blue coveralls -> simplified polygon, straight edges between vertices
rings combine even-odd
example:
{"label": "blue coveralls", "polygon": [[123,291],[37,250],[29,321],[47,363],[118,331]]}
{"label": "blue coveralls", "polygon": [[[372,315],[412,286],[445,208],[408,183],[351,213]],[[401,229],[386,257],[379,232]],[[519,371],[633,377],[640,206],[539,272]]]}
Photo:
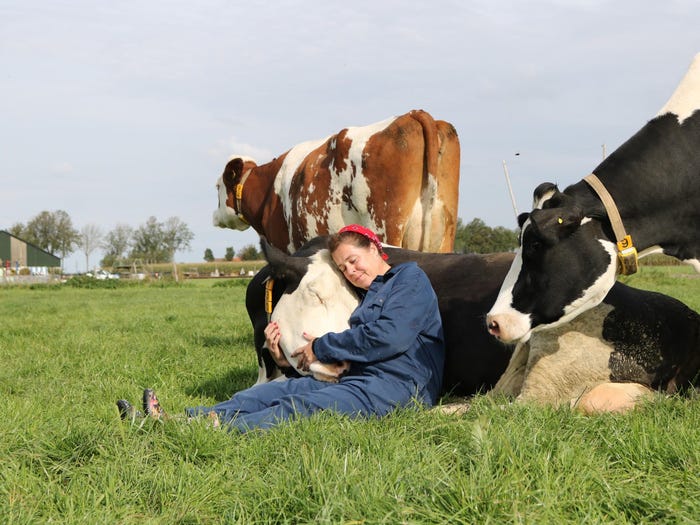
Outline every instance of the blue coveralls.
{"label": "blue coveralls", "polygon": [[229,400],[210,407],[187,408],[188,415],[193,416],[216,412],[221,423],[244,432],[255,428],[266,429],[287,420],[310,415],[321,410],[330,410],[353,417],[382,416],[396,408],[410,405],[415,400],[427,406],[434,406],[439,396],[444,368],[444,339],[437,299],[427,276],[413,261],[395,266],[374,280],[349,320],[350,328],[340,333],[328,333],[316,339],[313,344],[316,357],[323,362],[350,360],[351,370],[337,383],[320,382],[311,376],[257,385],[237,393]]}

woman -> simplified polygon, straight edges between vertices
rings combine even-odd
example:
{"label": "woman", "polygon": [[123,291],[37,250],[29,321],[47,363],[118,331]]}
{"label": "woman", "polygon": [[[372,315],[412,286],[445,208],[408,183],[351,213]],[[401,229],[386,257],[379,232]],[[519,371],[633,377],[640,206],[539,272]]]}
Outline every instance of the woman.
{"label": "woman", "polygon": [[[425,273],[413,261],[390,267],[378,237],[370,230],[358,225],[350,225],[341,229],[339,233],[330,237],[329,248],[332,259],[347,280],[359,290],[362,301],[350,317],[348,330],[338,333],[328,333],[317,338],[306,337],[310,341],[291,354],[299,359],[299,366],[306,370],[313,361],[330,362],[349,361],[351,370],[336,383],[321,382],[309,376],[257,385],[237,393],[229,400],[210,407],[198,407],[187,409],[188,416],[209,415],[216,423],[245,432],[252,429],[267,429],[281,422],[307,416],[319,411],[328,410],[354,417],[384,416],[396,408],[410,406],[414,401],[428,407],[434,405],[439,397],[444,367],[444,344],[442,326],[436,296]],[[270,323],[265,330],[267,345],[277,362],[284,365],[285,359],[278,346],[280,335],[277,323]],[[147,415],[162,416],[162,410],[152,389],[144,391],[144,409]]]}

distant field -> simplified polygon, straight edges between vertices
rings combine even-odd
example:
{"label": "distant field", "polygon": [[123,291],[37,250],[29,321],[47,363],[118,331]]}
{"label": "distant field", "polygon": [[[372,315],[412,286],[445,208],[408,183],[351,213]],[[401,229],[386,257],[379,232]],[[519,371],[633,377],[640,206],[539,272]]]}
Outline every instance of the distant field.
{"label": "distant field", "polygon": [[[700,407],[695,399],[661,399],[627,416],[584,417],[566,410],[496,404],[481,396],[463,416],[450,416],[431,411],[402,410],[382,420],[354,421],[328,414],[283,426],[268,433],[238,436],[212,430],[202,423],[144,421],[134,424],[120,422],[114,402],[123,396],[136,404],[144,387],[155,387],[167,411],[178,415],[185,406],[215,403],[254,383],[257,373],[250,325],[244,305],[246,278],[129,284],[104,282],[72,286],[0,287],[0,397],[3,417],[0,421],[0,523],[242,523],[441,523],[697,523],[700,509]],[[643,268],[640,274],[625,279],[629,284],[673,295],[700,311],[700,281],[687,266]]]}

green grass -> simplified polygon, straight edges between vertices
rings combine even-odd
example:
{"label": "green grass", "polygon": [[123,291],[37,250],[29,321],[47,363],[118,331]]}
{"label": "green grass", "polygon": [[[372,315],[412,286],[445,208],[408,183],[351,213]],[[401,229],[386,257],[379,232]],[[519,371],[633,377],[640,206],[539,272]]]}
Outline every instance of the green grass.
{"label": "green grass", "polygon": [[[355,421],[327,414],[285,425],[264,434],[233,435],[211,429],[204,423],[140,421],[133,424],[120,422],[114,401],[124,396],[136,404],[144,387],[154,387],[169,413],[178,413],[186,406],[215,403],[254,383],[257,373],[250,325],[243,302],[245,287],[238,281],[189,281],[183,284],[105,284],[98,288],[60,286],[0,289],[0,401],[0,523],[487,523],[697,523],[700,512],[700,410],[697,401],[681,398],[660,399],[628,415],[585,417],[567,410],[498,404],[489,398],[476,398],[467,414],[452,417],[433,411],[401,410],[382,420]],[[678,296],[696,310],[700,310],[700,282],[685,268],[645,268],[639,274],[626,279],[630,284]]]}

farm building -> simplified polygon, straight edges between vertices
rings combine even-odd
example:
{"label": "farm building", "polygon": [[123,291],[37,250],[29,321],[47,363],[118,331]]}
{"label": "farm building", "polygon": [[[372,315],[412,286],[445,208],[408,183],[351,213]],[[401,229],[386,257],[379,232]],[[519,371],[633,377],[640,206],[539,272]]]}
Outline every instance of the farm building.
{"label": "farm building", "polygon": [[0,267],[4,270],[11,269],[17,272],[23,268],[29,268],[32,273],[46,273],[48,268],[61,267],[61,259],[34,245],[18,238],[6,231],[0,230]]}

